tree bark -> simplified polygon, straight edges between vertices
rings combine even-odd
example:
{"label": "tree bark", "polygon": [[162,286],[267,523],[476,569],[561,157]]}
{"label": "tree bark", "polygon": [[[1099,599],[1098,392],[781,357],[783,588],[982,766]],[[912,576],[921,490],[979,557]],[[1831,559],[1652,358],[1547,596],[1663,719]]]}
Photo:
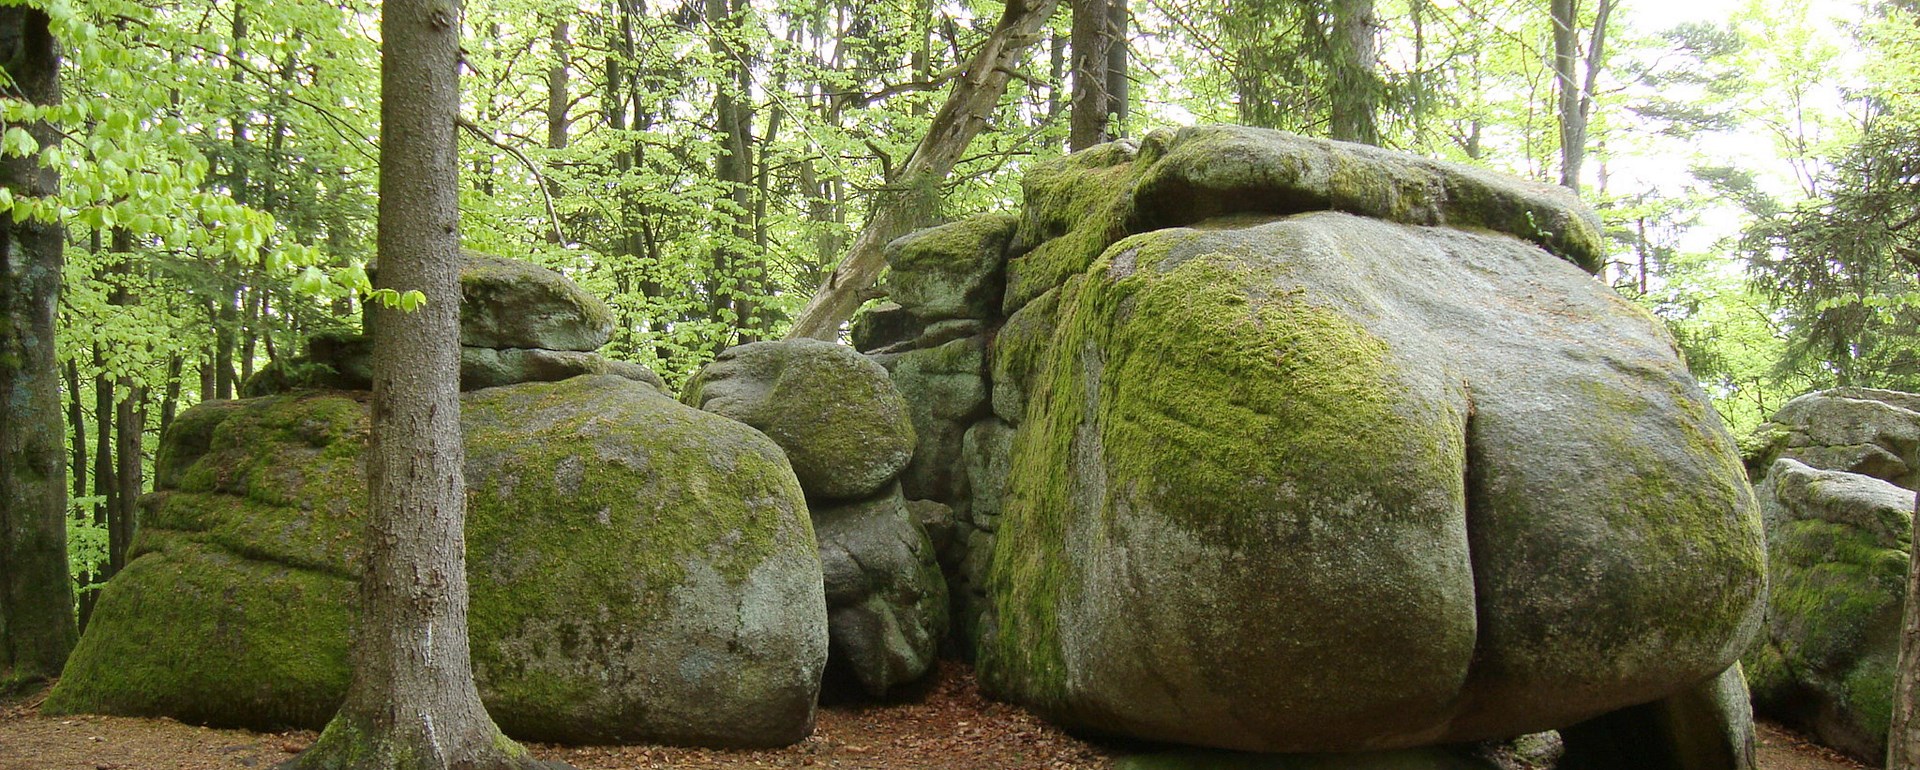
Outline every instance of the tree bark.
{"label": "tree bark", "polygon": [[[1920,770],[1920,712],[1920,704],[1915,703],[1920,697],[1920,558],[1910,558],[1909,571],[1903,625],[1893,698],[1893,713],[1888,735],[1888,751],[1886,765],[1887,770]],[[1920,543],[1920,495],[1916,495],[1913,536],[1909,543]]]}
{"label": "tree bark", "polygon": [[369,513],[356,620],[350,639],[352,677],[344,703],[313,746],[283,767],[365,770],[486,770],[540,766],[521,747],[502,736],[479,700],[470,665],[467,626],[468,585],[464,559],[464,461],[458,392],[459,318],[456,124],[460,7],[454,0],[385,0],[382,16],[382,87],[377,286],[401,292],[421,291],[428,301],[410,313],[372,302],[368,317],[373,346],[371,424],[367,461]]}
{"label": "tree bark", "polygon": [[1110,125],[1112,101],[1108,91],[1109,81],[1110,48],[1114,43],[1111,26],[1110,0],[1072,0],[1070,33],[1071,43],[1071,74],[1072,78],[1069,150],[1075,152],[1112,140]]}
{"label": "tree bark", "polygon": [[1579,48],[1579,0],[1552,0],[1550,10],[1554,41],[1554,67],[1558,94],[1557,107],[1562,161],[1560,184],[1576,192],[1581,188],[1580,177],[1586,154],[1588,128],[1593,106],[1592,96],[1603,60],[1606,36],[1613,0],[1598,0],[1594,25],[1588,39],[1584,58]]}
{"label": "tree bark", "polygon": [[1334,0],[1331,9],[1330,41],[1332,50],[1329,65],[1330,134],[1332,139],[1375,145],[1380,144],[1376,116],[1380,99],[1375,62],[1377,21],[1375,15],[1374,0]]}
{"label": "tree bark", "polygon": [[1056,0],[1010,1],[997,24],[968,65],[910,157],[877,198],[868,221],[850,247],[847,254],[797,317],[788,338],[836,339],[884,268],[884,247],[889,242],[926,223],[938,200],[939,188],[971,141],[986,125],[1005,92],[1013,69],[1056,5]]}
{"label": "tree bark", "polygon": [[[9,217],[1,221],[8,230],[0,240],[0,691],[36,684],[58,675],[77,638],[66,548],[66,466],[55,337],[55,325],[64,256],[63,226],[31,220],[16,223]],[[13,79],[14,92],[37,105],[59,103],[59,45],[42,10],[0,6],[0,64]],[[33,156],[0,158],[0,183],[17,199],[55,197],[59,184],[58,172]],[[26,128],[42,146],[55,146],[61,139],[52,126],[36,122]]]}

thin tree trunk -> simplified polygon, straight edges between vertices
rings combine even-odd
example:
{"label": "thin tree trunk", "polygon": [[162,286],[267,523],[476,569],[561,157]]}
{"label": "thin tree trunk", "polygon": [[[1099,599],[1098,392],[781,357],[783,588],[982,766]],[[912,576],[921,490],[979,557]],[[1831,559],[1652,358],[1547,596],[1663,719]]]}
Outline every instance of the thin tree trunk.
{"label": "thin tree trunk", "polygon": [[[1915,700],[1920,700],[1920,558],[1910,558],[1909,574],[1900,649],[1898,660],[1886,766],[1890,770],[1920,770],[1920,714],[1916,713],[1920,706]],[[1916,496],[1915,514],[1913,518],[1914,536],[1910,543],[1920,543],[1920,496]]]}
{"label": "thin tree trunk", "polygon": [[81,396],[81,382],[76,360],[69,360],[65,367],[65,376],[68,399],[67,415],[70,433],[71,461],[70,469],[72,497],[81,498],[87,495],[88,470],[87,465],[87,439],[84,408]]}
{"label": "thin tree trunk", "polygon": [[548,72],[547,85],[547,145],[549,149],[564,149],[567,145],[570,120],[568,116],[570,71],[568,61],[570,53],[569,24],[564,18],[554,22],[550,35],[550,43],[554,60]]}
{"label": "thin tree trunk", "polygon": [[166,388],[161,407],[160,435],[164,435],[176,416],[181,395],[184,358],[177,352],[170,355],[166,383]]}
{"label": "thin tree trunk", "polygon": [[1129,78],[1129,56],[1128,34],[1130,26],[1130,14],[1127,0],[1108,0],[1108,58],[1105,70],[1106,80],[1107,108],[1110,118],[1105,130],[1110,140],[1125,136],[1130,89]]}
{"label": "thin tree trunk", "polygon": [[[94,377],[94,424],[93,495],[97,500],[91,511],[92,524],[96,529],[111,532],[111,523],[119,517],[119,486],[117,482],[117,467],[114,461],[114,432],[115,392],[114,381],[105,375],[107,361],[102,350],[97,343],[92,350],[96,368],[101,372]],[[103,582],[113,574],[110,559],[94,563],[85,578],[88,583]],[[98,598],[97,592],[89,592],[80,597],[78,608],[81,626],[85,626]]]}
{"label": "thin tree trunk", "polygon": [[[66,545],[66,454],[63,437],[55,331],[64,255],[64,233],[61,224],[6,221],[0,243],[0,691],[36,684],[58,675],[77,637]],[[51,33],[48,16],[38,9],[0,6],[0,62],[12,80],[12,92],[38,105],[59,103],[59,45]],[[0,159],[0,183],[17,198],[55,198],[59,188],[58,169],[40,166],[37,157]],[[32,123],[25,128],[43,147],[58,144],[60,135],[46,123]]]}
{"label": "thin tree trunk", "polygon": [[385,0],[382,16],[382,108],[377,246],[381,259],[378,287],[425,293],[426,303],[410,313],[376,304],[369,306],[373,351],[371,436],[366,458],[370,497],[364,563],[350,648],[352,678],[343,705],[314,745],[286,767],[367,770],[489,770],[540,766],[519,746],[501,735],[479,700],[470,665],[467,616],[468,593],[463,526],[465,496],[458,377],[460,293],[457,285],[459,232],[455,119],[458,102],[459,6],[449,0]]}
{"label": "thin tree trunk", "polygon": [[1599,0],[1584,58],[1579,48],[1579,0],[1551,0],[1550,14],[1553,27],[1555,77],[1558,94],[1556,114],[1559,124],[1561,159],[1561,185],[1577,192],[1581,186],[1580,177],[1586,154],[1587,133],[1593,105],[1593,94],[1604,59],[1605,43],[1613,0]]}
{"label": "thin tree trunk", "polygon": [[984,128],[1005,92],[1015,63],[1033,42],[1057,3],[1053,0],[1039,0],[1033,3],[1011,2],[934,117],[930,128],[896,176],[875,199],[872,214],[842,261],[797,316],[788,338],[837,339],[842,325],[852,316],[884,267],[884,245],[927,221],[938,199],[939,188],[975,136]]}

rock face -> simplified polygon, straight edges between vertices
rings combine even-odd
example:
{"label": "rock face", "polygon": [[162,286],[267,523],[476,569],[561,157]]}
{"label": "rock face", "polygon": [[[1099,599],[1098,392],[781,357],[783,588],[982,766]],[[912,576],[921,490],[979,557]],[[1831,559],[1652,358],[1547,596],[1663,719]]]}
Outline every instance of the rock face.
{"label": "rock face", "polygon": [[688,383],[684,400],[688,404],[745,423],[767,434],[785,450],[809,498],[838,500],[871,497],[899,475],[913,455],[915,436],[905,403],[884,369],[848,347],[816,339],[755,342],[723,351]]}
{"label": "rock face", "polygon": [[[1258,130],[1214,127],[1101,146],[1032,171],[1008,247],[1000,310],[963,319],[981,332],[958,340],[936,333],[952,310],[894,298],[915,323],[873,322],[860,333],[906,394],[923,446],[905,480],[906,496],[948,505],[956,533],[942,560],[986,687],[1073,727],[1156,740],[1266,753],[1379,751],[1505,737],[1574,725],[1638,704],[1685,697],[1684,687],[1722,675],[1755,634],[1763,607],[1764,547],[1756,507],[1734,448],[1658,322],[1589,278],[1601,244],[1592,214],[1564,191],[1382,151]],[[943,247],[958,271],[978,260],[974,241],[936,228],[889,247],[921,271]]]}
{"label": "rock face", "polygon": [[1912,489],[1920,486],[1920,394],[1865,388],[1841,388],[1805,394],[1786,403],[1748,442],[1749,472],[1757,479],[1766,473],[1776,458],[1794,459],[1811,467],[1870,476]]}
{"label": "rock face", "polygon": [[[611,374],[643,382],[665,392],[664,382],[644,366],[607,359],[595,352],[609,341],[614,319],[606,305],[558,272],[526,262],[466,252],[462,254],[461,389],[467,391],[525,382],[552,382],[578,376]],[[242,385],[242,396],[257,397],[303,388],[365,390],[371,387],[371,341],[366,335],[325,332],[310,338],[306,357],[272,363]]]}
{"label": "rock face", "polygon": [[1809,730],[1826,744],[1870,763],[1884,761],[1911,544],[1911,525],[1920,433],[1920,395],[1854,387],[1811,393],[1788,402],[1750,441],[1749,467],[1759,471],[1757,489],[1767,526],[1771,596],[1765,636],[1745,657],[1757,712]]}
{"label": "rock face", "polygon": [[829,620],[830,666],[848,672],[871,696],[880,697],[923,676],[932,666],[948,626],[947,589],[926,531],[909,511],[896,481],[914,455],[916,433],[905,402],[885,369],[848,347],[815,339],[755,342],[727,349],[689,381],[683,401],[763,431],[785,450],[806,495],[819,542]]}
{"label": "rock face", "polygon": [[[489,388],[463,396],[469,496],[467,529],[472,659],[482,698],[499,726],[515,738],[571,742],[653,741],[732,746],[785,745],[809,734],[827,645],[820,566],[802,493],[778,446],[746,426],[681,405],[647,385],[615,376]],[[365,393],[309,392],[234,402],[210,402],[185,412],[163,441],[156,467],[157,492],[142,500],[143,524],[125,569],[104,589],[87,634],[46,707],[50,713],[84,712],[173,717],[184,721],[261,728],[320,728],[338,706],[348,681],[347,642],[366,495],[361,458],[368,436]]]}

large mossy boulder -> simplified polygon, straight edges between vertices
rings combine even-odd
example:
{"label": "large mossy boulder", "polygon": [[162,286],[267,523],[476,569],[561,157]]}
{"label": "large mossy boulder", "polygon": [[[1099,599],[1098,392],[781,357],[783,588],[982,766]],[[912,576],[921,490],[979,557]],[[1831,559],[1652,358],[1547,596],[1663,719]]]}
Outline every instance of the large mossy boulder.
{"label": "large mossy boulder", "polygon": [[[463,395],[472,659],[483,701],[505,732],[522,739],[576,742],[652,741],[727,746],[780,745],[809,734],[827,645],[820,565],[803,495],[778,445],[745,426],[677,403],[648,385],[612,375],[489,389]],[[160,490],[142,500],[143,521],[125,569],[105,587],[86,634],[46,707],[49,713],[85,712],[170,717],[190,722],[258,728],[320,728],[341,702],[348,679],[347,642],[367,503],[362,459],[368,435],[366,393],[310,391],[238,402],[210,402],[184,413],[163,440],[155,472]]]}
{"label": "large mossy boulder", "polygon": [[1766,558],[1758,514],[1737,452],[1658,321],[1589,277],[1600,243],[1589,212],[1570,196],[1501,177],[1373,150],[1249,129],[1204,128],[1076,155],[1027,177],[1027,203],[1012,245],[1005,310],[1016,313],[1052,290],[1044,322],[991,348],[993,387],[1017,382],[1020,407],[991,562],[978,656],[988,688],[1072,727],[1156,740],[1266,753],[1372,751],[1499,738],[1571,725],[1620,709],[1672,697],[1727,670],[1755,635],[1763,608]]}
{"label": "large mossy boulder", "polygon": [[1771,593],[1765,635],[1746,657],[1756,711],[1807,730],[1824,743],[1865,761],[1880,763],[1885,756],[1909,560],[1914,492],[1866,475],[1815,468],[1784,456],[1773,463],[1757,489],[1765,513],[1770,553]]}
{"label": "large mossy boulder", "polygon": [[871,497],[899,475],[913,455],[916,439],[905,401],[882,367],[848,347],[819,340],[799,339],[750,343],[725,350],[688,382],[684,398],[685,403],[744,423],[764,432],[784,449],[808,498],[839,500]]}

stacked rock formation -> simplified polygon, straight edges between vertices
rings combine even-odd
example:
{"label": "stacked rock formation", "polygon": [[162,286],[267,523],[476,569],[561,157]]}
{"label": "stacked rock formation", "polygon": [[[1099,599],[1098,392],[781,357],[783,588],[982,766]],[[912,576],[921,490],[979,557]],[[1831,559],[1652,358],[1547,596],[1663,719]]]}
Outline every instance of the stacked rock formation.
{"label": "stacked rock formation", "polygon": [[[461,389],[467,391],[518,383],[558,381],[581,375],[610,374],[647,383],[665,391],[659,376],[642,365],[610,360],[595,352],[610,340],[614,319],[605,304],[559,273],[525,262],[467,252],[462,254]],[[371,388],[371,341],[366,335],[350,334],[317,334],[309,340],[308,356],[267,367],[242,387],[243,396],[267,395],[299,387],[317,387],[359,390]]]}
{"label": "stacked rock formation", "polygon": [[1755,475],[1768,535],[1771,595],[1766,634],[1746,658],[1756,710],[1812,732],[1819,740],[1861,760],[1878,764],[1885,756],[1908,567],[1916,481],[1920,481],[1920,395],[1862,388],[1843,388],[1806,394],[1787,403],[1749,441],[1748,464]]}
{"label": "stacked rock formation", "polygon": [[[731,746],[784,745],[810,734],[827,646],[821,570],[803,493],[781,448],[755,429],[678,403],[643,376],[580,375],[554,382],[498,383],[559,377],[544,361],[594,369],[610,316],[603,305],[555,273],[498,260],[472,259],[464,273],[463,336],[469,361],[491,361],[461,402],[466,456],[471,655],[481,697],[504,732],[522,739],[576,742],[648,741]],[[124,569],[104,588],[87,633],[45,706],[49,713],[84,712],[172,717],[183,721],[260,728],[320,728],[337,708],[348,682],[347,641],[361,552],[366,490],[362,458],[368,438],[367,392],[331,389],[204,403],[182,414],[163,438],[156,463],[156,492],[141,500],[142,524]],[[353,376],[354,368],[307,368],[323,377]],[[354,359],[319,356],[330,367]]]}
{"label": "stacked rock formation", "polygon": [[[908,401],[922,445],[902,482],[908,497],[947,506],[958,531],[945,558],[984,686],[1064,724],[1096,732],[1234,750],[1287,753],[1384,751],[1561,729],[1574,765],[1749,768],[1751,734],[1735,660],[1756,633],[1764,603],[1764,540],[1739,457],[1658,321],[1590,279],[1602,244],[1594,216],[1563,190],[1369,148],[1252,129],[1205,127],[1101,146],[1029,172],[1023,209],[921,231],[890,246],[892,304],[856,325],[855,343],[886,365]],[[1624,745],[1656,764],[1601,760]]]}
{"label": "stacked rock formation", "polygon": [[914,454],[915,434],[906,405],[883,369],[846,346],[814,340],[751,343],[726,350],[688,382],[684,402],[739,421],[765,433],[784,449],[805,492],[819,545],[825,586],[830,644],[829,667],[850,674],[868,694],[878,697],[922,677],[933,665],[948,622],[947,590],[926,531],[909,513],[897,479]]}

